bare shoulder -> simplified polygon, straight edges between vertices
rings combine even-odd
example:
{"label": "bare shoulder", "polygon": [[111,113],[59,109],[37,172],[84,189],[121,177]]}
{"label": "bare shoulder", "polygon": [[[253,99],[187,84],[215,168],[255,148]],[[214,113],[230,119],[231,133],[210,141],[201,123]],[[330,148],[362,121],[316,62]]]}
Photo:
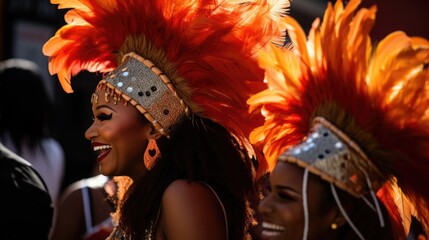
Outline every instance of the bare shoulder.
{"label": "bare shoulder", "polygon": [[56,217],[53,224],[51,240],[66,240],[79,239],[81,235],[85,230],[85,226],[82,219],[84,219],[83,212],[82,193],[81,189],[78,184],[73,184],[68,187],[61,196],[59,203],[55,210],[56,210]]}
{"label": "bare shoulder", "polygon": [[80,203],[82,202],[82,187],[80,183],[79,182],[75,182],[67,187],[61,195],[60,198],[60,204],[62,205],[66,205],[78,203],[81,205]]}
{"label": "bare shoulder", "polygon": [[[190,197],[194,195],[195,193],[196,195],[203,194],[208,194],[208,196],[212,195],[214,196],[213,192],[211,191],[207,185],[201,182],[195,181],[189,181],[184,179],[180,179],[174,181],[168,186],[164,192],[164,198],[168,198],[172,195],[175,197]],[[181,195],[182,196],[177,196],[177,195]]]}
{"label": "bare shoulder", "polygon": [[218,215],[215,213],[219,212],[223,214],[220,204],[212,190],[205,184],[200,182],[183,180],[184,179],[180,179],[173,182],[168,186],[164,192],[162,200],[163,210],[171,209],[172,212],[184,214],[185,213],[192,215],[193,214],[198,215],[200,212],[206,215],[211,213]]}
{"label": "bare shoulder", "polygon": [[168,239],[226,239],[226,231],[224,215],[222,208],[216,196],[208,186],[201,182],[182,180],[176,180],[167,187],[163,195],[162,202],[162,228]]}

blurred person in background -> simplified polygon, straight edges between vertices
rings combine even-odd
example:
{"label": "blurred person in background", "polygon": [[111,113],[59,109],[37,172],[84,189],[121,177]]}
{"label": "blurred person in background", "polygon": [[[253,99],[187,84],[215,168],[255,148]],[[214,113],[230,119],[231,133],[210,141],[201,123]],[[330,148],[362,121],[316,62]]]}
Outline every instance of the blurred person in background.
{"label": "blurred person in background", "polygon": [[79,239],[86,240],[105,240],[113,229],[111,217],[111,213],[115,212],[114,204],[116,201],[116,185],[113,179],[100,174],[95,176],[77,181],[66,188],[60,197],[54,226],[51,240],[75,240]]}
{"label": "blurred person in background", "polygon": [[12,152],[0,143],[0,186],[3,192],[0,202],[0,223],[1,239],[16,240],[47,240],[52,223],[53,213],[52,202],[45,184],[39,174],[34,169],[29,162]]}
{"label": "blurred person in background", "polygon": [[0,140],[9,149],[30,162],[40,175],[41,175],[47,186],[55,207],[56,200],[59,194],[64,172],[65,159],[62,147],[54,138],[50,137],[49,126],[49,119],[52,109],[52,100],[50,99],[39,68],[34,62],[23,59],[9,59],[0,63]]}

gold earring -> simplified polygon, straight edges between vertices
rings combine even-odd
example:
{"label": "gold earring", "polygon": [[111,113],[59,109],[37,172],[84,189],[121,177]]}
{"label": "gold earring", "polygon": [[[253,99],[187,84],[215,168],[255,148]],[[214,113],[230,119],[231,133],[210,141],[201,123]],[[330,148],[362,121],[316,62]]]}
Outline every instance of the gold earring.
{"label": "gold earring", "polygon": [[150,139],[147,147],[144,154],[144,163],[147,169],[150,170],[151,170],[154,165],[155,165],[156,161],[161,155],[161,153],[158,147],[155,139]]}
{"label": "gold earring", "polygon": [[334,230],[338,229],[336,228],[338,227],[336,223],[332,223],[331,225],[331,229]]}

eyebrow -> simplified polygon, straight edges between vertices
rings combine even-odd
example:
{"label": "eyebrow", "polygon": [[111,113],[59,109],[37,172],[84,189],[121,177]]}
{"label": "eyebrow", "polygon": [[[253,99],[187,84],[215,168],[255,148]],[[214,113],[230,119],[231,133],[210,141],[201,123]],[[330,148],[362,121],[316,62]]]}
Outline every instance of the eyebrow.
{"label": "eyebrow", "polygon": [[100,105],[95,108],[98,110],[103,108],[107,108],[115,112],[116,112],[113,108],[107,105]]}

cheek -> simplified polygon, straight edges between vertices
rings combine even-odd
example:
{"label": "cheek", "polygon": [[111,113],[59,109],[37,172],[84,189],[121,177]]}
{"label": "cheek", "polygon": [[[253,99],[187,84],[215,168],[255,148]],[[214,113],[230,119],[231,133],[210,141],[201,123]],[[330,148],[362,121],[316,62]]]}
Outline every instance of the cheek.
{"label": "cheek", "polygon": [[137,156],[143,152],[146,141],[146,138],[143,133],[143,128],[138,125],[133,125],[123,125],[117,128],[114,132],[112,131],[111,135],[113,143],[117,146],[117,151],[120,151],[125,154],[129,154]]}
{"label": "cheek", "polygon": [[302,207],[302,205],[298,204],[290,204],[290,205],[279,208],[279,217],[282,224],[282,225],[286,227],[286,231],[283,234],[283,235],[282,239],[295,240],[302,240],[304,228],[304,215]]}
{"label": "cheek", "polygon": [[302,207],[302,203],[300,202],[295,201],[291,202],[285,202],[273,200],[270,200],[273,198],[268,198],[266,204],[269,204],[273,210],[273,214],[275,214],[277,219],[285,226],[289,229],[291,228],[295,228],[295,226],[299,225],[304,222],[303,218],[304,214],[304,211]]}
{"label": "cheek", "polygon": [[121,131],[121,132],[120,136],[116,135],[112,138],[113,147],[118,151],[124,151],[128,152],[134,150],[132,149],[142,148],[143,146],[143,142],[139,135],[132,131]]}
{"label": "cheek", "polygon": [[301,204],[290,204],[286,205],[283,205],[283,206],[279,208],[280,217],[284,223],[290,226],[298,226],[302,224],[304,220],[303,219],[303,210],[301,206]]}
{"label": "cheek", "polygon": [[136,121],[137,120],[127,118],[125,119],[118,120],[115,124],[110,124],[105,128],[106,132],[106,136],[107,134],[112,140],[119,141],[127,141],[130,143],[141,138],[143,138],[144,132],[143,130],[144,128],[143,124]]}
{"label": "cheek", "polygon": [[291,201],[287,202],[278,200],[273,196],[268,195],[261,204],[259,209],[264,218],[264,220],[273,221],[287,228],[278,239],[298,240],[302,240],[302,237],[304,221],[302,203],[298,201]]}

